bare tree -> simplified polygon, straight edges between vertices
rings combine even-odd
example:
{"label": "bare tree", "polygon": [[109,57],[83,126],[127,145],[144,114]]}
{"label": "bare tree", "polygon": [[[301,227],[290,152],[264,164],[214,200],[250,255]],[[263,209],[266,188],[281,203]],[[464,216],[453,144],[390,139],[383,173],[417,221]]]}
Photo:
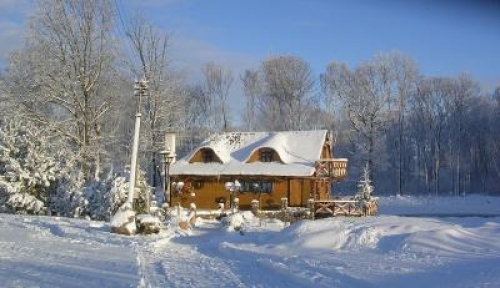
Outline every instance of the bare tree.
{"label": "bare tree", "polygon": [[278,130],[301,130],[303,126],[303,120],[304,108],[311,96],[315,82],[309,64],[300,58],[292,56],[279,56],[269,58],[261,63],[261,70],[264,90],[261,98],[263,111],[261,111],[265,119],[268,120],[269,129]]}
{"label": "bare tree", "polygon": [[112,83],[108,84],[113,77],[113,64],[116,39],[113,38],[114,20],[114,7],[109,0],[86,1],[82,0],[37,0],[35,11],[29,26],[29,38],[23,50],[12,55],[8,73],[9,90],[24,114],[41,125],[49,127],[74,144],[79,153],[85,178],[98,177],[100,172],[104,146],[113,128],[108,126],[111,107],[116,107],[116,97]]}
{"label": "bare tree", "polygon": [[420,81],[412,108],[415,112],[417,118],[415,124],[419,130],[417,134],[423,137],[417,144],[420,150],[420,156],[423,157],[423,166],[426,186],[429,193],[433,184],[433,190],[436,195],[440,192],[440,186],[441,172],[443,164],[442,162],[444,150],[445,137],[444,133],[446,128],[448,118],[447,103],[452,94],[453,88],[453,80],[449,78],[435,77],[433,78],[427,78]]}
{"label": "bare tree", "polygon": [[466,139],[466,124],[474,99],[478,99],[480,92],[479,86],[469,75],[461,74],[458,79],[454,79],[451,87],[450,96],[447,102],[450,115],[450,131],[453,131],[450,136],[450,142],[455,148],[452,153],[455,154],[454,158],[455,173],[453,187],[456,195],[464,193],[465,186],[461,180],[463,177],[465,179],[462,174],[463,167],[462,166],[463,158],[462,154],[464,153],[463,144]]}
{"label": "bare tree", "polygon": [[204,78],[204,92],[206,99],[206,107],[209,114],[207,120],[209,129],[213,131],[228,131],[230,122],[230,111],[228,105],[228,100],[229,90],[234,80],[231,70],[213,62],[209,62],[204,66],[202,70]]}
{"label": "bare tree", "polygon": [[394,150],[391,146],[388,151],[395,151],[391,158],[397,159],[397,163],[394,168],[397,170],[398,188],[398,194],[401,195],[406,191],[405,179],[408,178],[409,164],[409,158],[406,153],[408,149],[407,136],[407,128],[406,118],[409,111],[407,107],[410,96],[415,94],[419,73],[417,67],[414,61],[408,57],[398,52],[393,52],[386,54],[380,55],[381,58],[389,63],[390,70],[393,74],[392,79],[394,88],[395,98],[394,110],[397,115],[397,127],[396,132],[397,136],[396,141],[388,141],[388,143],[394,143]]}
{"label": "bare tree", "polygon": [[[393,115],[392,107],[395,95],[394,86],[394,74],[388,62],[381,58],[375,58],[374,60],[363,64],[354,70],[350,70],[347,66],[343,64],[331,63],[327,69],[329,72],[325,76],[324,80],[331,89],[338,92],[336,93],[344,105],[345,112],[355,132],[353,140],[361,153],[363,153],[370,172],[373,173],[374,167],[375,148],[379,145],[388,122]],[[372,174],[371,178],[374,179]]]}
{"label": "bare tree", "polygon": [[158,151],[163,150],[163,136],[165,132],[176,128],[179,124],[180,114],[182,111],[181,107],[183,104],[181,79],[180,75],[171,68],[169,54],[168,55],[170,39],[167,33],[157,29],[143,17],[137,15],[129,21],[130,25],[125,30],[132,47],[132,51],[130,68],[136,79],[144,77],[148,82],[148,97],[142,99],[142,108],[145,112],[145,119],[148,124],[141,132],[144,136],[141,145],[144,150],[148,152],[147,162],[149,173],[150,183],[155,186],[158,184],[158,171],[157,166],[159,166]]}
{"label": "bare tree", "polygon": [[243,115],[243,122],[244,128],[248,131],[253,131],[257,130],[258,124],[258,109],[259,99],[262,95],[262,91],[261,82],[258,71],[246,70],[241,77],[243,84],[244,93],[246,98],[244,114]]}

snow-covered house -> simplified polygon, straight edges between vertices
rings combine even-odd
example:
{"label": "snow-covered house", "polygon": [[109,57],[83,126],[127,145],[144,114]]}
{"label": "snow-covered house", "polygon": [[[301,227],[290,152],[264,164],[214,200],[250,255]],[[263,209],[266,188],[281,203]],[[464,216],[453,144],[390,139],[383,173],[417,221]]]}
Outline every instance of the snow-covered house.
{"label": "snow-covered house", "polygon": [[344,179],[346,175],[347,159],[333,159],[330,135],[325,129],[315,131],[257,132],[236,132],[213,135],[185,157],[176,161],[170,168],[170,203],[173,207],[179,203],[186,208],[193,200],[198,208],[213,209],[218,207],[219,203],[225,203],[226,207],[237,197],[240,209],[249,209],[253,200],[258,200],[262,209],[274,209],[279,207],[282,198],[287,198],[289,206],[295,207],[306,206],[309,199],[324,200],[330,198],[330,183]]}

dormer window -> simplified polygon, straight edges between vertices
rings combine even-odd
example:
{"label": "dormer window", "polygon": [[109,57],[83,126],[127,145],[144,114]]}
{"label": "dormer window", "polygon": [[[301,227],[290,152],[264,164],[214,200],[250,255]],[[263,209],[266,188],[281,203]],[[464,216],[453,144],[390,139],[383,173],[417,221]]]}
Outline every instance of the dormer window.
{"label": "dormer window", "polygon": [[208,149],[204,149],[203,152],[203,162],[206,163],[214,162],[215,156],[213,150]]}
{"label": "dormer window", "polygon": [[262,149],[260,152],[260,161],[263,162],[273,162],[274,151],[269,149]]}
{"label": "dormer window", "polygon": [[189,163],[223,163],[220,159],[216,152],[211,148],[209,147],[204,147],[200,149],[190,158]]}
{"label": "dormer window", "polygon": [[251,153],[250,157],[244,162],[249,163],[258,162],[265,163],[276,162],[283,163],[277,151],[272,148],[267,147],[263,147],[255,150]]}

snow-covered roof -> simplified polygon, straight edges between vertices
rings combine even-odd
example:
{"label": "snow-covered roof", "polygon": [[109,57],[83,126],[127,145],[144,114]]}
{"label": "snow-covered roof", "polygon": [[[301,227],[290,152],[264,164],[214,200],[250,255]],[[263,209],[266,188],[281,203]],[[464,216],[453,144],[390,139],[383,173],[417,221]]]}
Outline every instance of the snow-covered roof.
{"label": "snow-covered roof", "polygon": [[[236,132],[213,135],[187,156],[177,161],[170,169],[170,175],[198,175],[202,176],[217,175],[253,175],[306,177],[314,174],[314,162],[320,159],[323,145],[327,134],[327,130],[316,130],[314,131],[259,132]],[[263,148],[273,149],[279,156],[282,162],[258,162],[247,163],[251,156],[257,151]],[[217,162],[205,163],[196,162],[188,163],[199,150],[207,148],[213,150],[222,163]]]}

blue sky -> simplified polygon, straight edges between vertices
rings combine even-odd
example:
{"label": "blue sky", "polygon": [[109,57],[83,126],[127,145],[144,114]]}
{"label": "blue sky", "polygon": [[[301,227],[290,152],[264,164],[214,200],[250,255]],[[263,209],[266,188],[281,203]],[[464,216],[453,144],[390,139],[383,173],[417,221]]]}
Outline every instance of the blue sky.
{"label": "blue sky", "polygon": [[[496,1],[478,0],[474,1],[388,0],[258,0],[248,1],[224,0],[117,0],[125,15],[131,15],[134,9],[140,9],[156,24],[171,32],[172,38],[172,62],[195,78],[199,73],[200,66],[209,61],[214,61],[230,67],[237,75],[245,69],[258,67],[260,61],[272,55],[296,55],[309,62],[315,74],[319,75],[330,61],[341,61],[353,66],[372,57],[377,53],[398,50],[414,59],[424,75],[453,76],[466,71],[490,89],[495,85],[500,85],[500,4]],[[33,0],[0,0],[0,61],[5,61],[9,52],[20,45],[26,18],[31,12],[29,3]]]}
{"label": "blue sky", "polygon": [[398,50],[414,59],[423,74],[453,76],[465,71],[489,87],[500,84],[500,5],[495,1],[437,1],[425,0],[421,1],[383,0],[379,1],[341,0],[260,0],[246,1],[224,0],[199,1],[190,0],[150,1],[122,1],[124,9],[134,9],[138,2],[155,23],[171,31],[173,36],[173,51],[179,65],[186,65],[195,70],[205,61],[214,60],[229,66],[238,73],[247,68],[257,67],[260,61],[271,55],[285,54],[298,56],[310,63],[315,73],[319,75],[330,61],[341,61],[353,66],[370,58],[377,53]]}

